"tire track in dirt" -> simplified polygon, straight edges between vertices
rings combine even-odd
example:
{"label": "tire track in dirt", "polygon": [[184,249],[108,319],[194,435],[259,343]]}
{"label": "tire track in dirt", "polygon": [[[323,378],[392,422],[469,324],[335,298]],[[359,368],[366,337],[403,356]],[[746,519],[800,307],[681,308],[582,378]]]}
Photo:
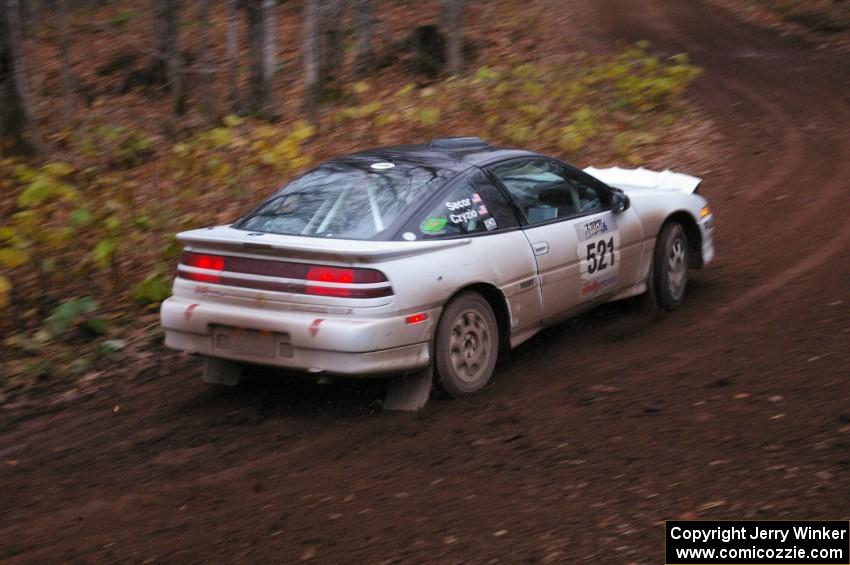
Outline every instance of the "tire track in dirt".
{"label": "tire track in dirt", "polygon": [[[766,216],[764,225],[777,224],[773,219],[782,217],[781,230],[766,233],[771,245],[782,259],[779,272],[762,273],[760,282],[730,303],[721,307],[715,323],[722,324],[729,314],[759,302],[765,297],[823,264],[847,246],[850,235],[846,226],[836,232],[834,227],[843,225],[841,221],[815,222],[817,218],[835,215],[835,202],[850,201],[836,180],[846,176],[849,161],[841,158],[847,151],[847,138],[839,134],[843,129],[833,125],[829,133],[839,133],[836,141],[807,138],[803,133],[806,128],[803,122],[814,120],[820,130],[828,122],[850,124],[850,114],[846,105],[837,103],[833,94],[817,86],[815,82],[802,84],[797,80],[782,80],[778,73],[763,72],[758,60],[747,60],[734,56],[731,48],[700,32],[688,35],[684,22],[671,20],[677,12],[651,10],[645,27],[661,34],[666,45],[672,40],[690,54],[699,65],[707,53],[711,54],[708,76],[713,88],[712,97],[724,98],[724,90],[730,104],[735,99],[746,99],[770,116],[772,123],[779,125],[785,155],[770,155],[766,176],[745,193],[744,203],[752,207],[781,186],[798,187],[801,179],[805,179],[807,186],[806,194],[779,194],[780,199],[788,199],[792,205],[790,211],[753,209],[752,217]],[[782,93],[783,106],[768,99],[766,93]],[[701,19],[703,30],[712,28],[711,19]],[[813,197],[809,195],[811,186],[822,190]],[[795,104],[798,116],[794,120],[790,108]],[[815,249],[814,253],[803,247],[806,243]],[[724,69],[736,69],[733,73],[722,74]],[[824,167],[822,163],[832,163],[838,166]],[[739,151],[746,151],[747,145],[743,143]],[[787,241],[788,245],[779,245],[779,241]],[[764,248],[759,245],[758,252],[763,253]],[[789,258],[789,251],[798,259]],[[709,17],[702,6],[703,16]],[[823,131],[814,131],[819,137]],[[813,238],[823,232],[823,237]]]}
{"label": "tire track in dirt", "polygon": [[[718,199],[711,196],[712,187],[719,192],[725,181],[739,180],[740,176],[756,176],[747,186],[753,196],[731,201],[721,198],[720,205],[730,207],[728,216],[719,215],[721,238],[734,240],[734,247],[720,246],[720,256],[727,279],[737,271],[752,275],[755,285],[743,288],[731,302],[726,301],[729,294],[713,294],[714,301],[699,305],[712,309],[712,315],[701,318],[698,323],[682,324],[672,318],[667,332],[676,332],[676,340],[660,340],[640,333],[641,316],[625,315],[632,320],[615,323],[638,328],[628,332],[636,347],[619,351],[620,357],[640,361],[647,353],[638,346],[652,342],[655,354],[672,354],[698,346],[706,333],[713,333],[718,346],[737,342],[741,336],[730,322],[745,308],[775,317],[783,310],[765,298],[814,270],[848,247],[848,228],[834,204],[843,195],[840,180],[848,171],[849,161],[843,159],[847,146],[847,137],[840,135],[840,124],[850,124],[850,113],[845,105],[836,102],[834,93],[818,86],[818,81],[785,80],[763,72],[756,61],[745,61],[733,67],[738,60],[732,49],[700,44],[683,35],[682,26],[667,21],[667,12],[657,12],[636,26],[633,20],[641,11],[636,7],[616,1],[617,6],[596,5],[605,14],[627,14],[625,27],[635,36],[626,36],[630,40],[649,37],[653,46],[674,44],[673,52],[689,51],[696,64],[704,64],[702,55],[707,49],[723,54],[720,62],[713,58],[697,94],[709,97],[716,114],[730,123],[733,134],[738,130],[737,113],[718,114],[719,109],[743,102],[742,112],[750,123],[754,114],[760,116],[753,125],[778,131],[781,137],[777,147],[780,151],[765,152],[749,162],[752,134],[733,139],[732,163],[747,163],[741,174],[708,176],[709,198],[715,205]],[[573,346],[577,353],[557,360],[570,365],[584,365],[595,374],[604,374],[603,365],[592,359],[599,354],[591,342],[568,330],[565,338],[556,341]],[[768,205],[755,206],[781,186],[799,187],[801,177],[819,191],[800,204],[795,197],[770,199]],[[666,371],[674,373],[684,371],[693,364],[693,359],[686,356],[666,363]],[[762,257],[766,267],[741,265],[740,257]],[[815,138],[802,134],[809,123],[815,123]],[[534,398],[542,400],[548,395],[545,389],[531,393]],[[828,218],[835,215],[839,218],[833,222],[812,222],[820,216]],[[621,19],[615,15],[608,18],[618,30]],[[522,386],[510,384],[508,388],[520,392]],[[823,123],[829,124],[825,137]],[[661,42],[655,33],[664,34]]]}

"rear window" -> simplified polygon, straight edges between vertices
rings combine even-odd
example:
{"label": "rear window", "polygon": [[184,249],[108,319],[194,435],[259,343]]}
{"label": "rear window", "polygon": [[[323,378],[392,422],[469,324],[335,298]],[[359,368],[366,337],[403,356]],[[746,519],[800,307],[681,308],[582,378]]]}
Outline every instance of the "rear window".
{"label": "rear window", "polygon": [[328,163],[306,174],[284,188],[235,225],[237,229],[278,234],[350,239],[378,239],[394,226],[408,207],[415,204],[443,184],[452,173],[439,169],[409,164],[382,162],[372,159],[369,163],[353,162]]}

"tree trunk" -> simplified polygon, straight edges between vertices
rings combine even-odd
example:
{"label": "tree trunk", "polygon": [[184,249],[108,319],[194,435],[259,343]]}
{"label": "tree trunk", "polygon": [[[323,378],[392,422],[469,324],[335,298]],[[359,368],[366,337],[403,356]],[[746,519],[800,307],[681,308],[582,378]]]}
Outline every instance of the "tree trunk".
{"label": "tree trunk", "polygon": [[274,0],[245,0],[245,6],[248,23],[249,51],[251,74],[251,93],[249,107],[252,113],[268,118],[276,118],[272,81],[276,64],[276,53],[275,34],[268,19],[275,20],[274,15],[275,7]]}
{"label": "tree trunk", "polygon": [[213,122],[218,118],[217,113],[212,81],[212,71],[210,57],[210,47],[209,30],[210,26],[209,13],[209,0],[199,0],[198,7],[198,17],[200,32],[201,94],[201,108],[209,123]]}
{"label": "tree trunk", "polygon": [[33,14],[33,8],[30,0],[18,0],[19,9],[20,33],[22,38],[29,38],[29,32],[32,26]]}
{"label": "tree trunk", "polygon": [[319,82],[321,87],[333,82],[338,78],[338,72],[342,65],[344,53],[343,36],[343,17],[345,9],[345,0],[319,0],[318,25],[320,30],[318,51],[319,55]]}
{"label": "tree trunk", "polygon": [[447,37],[446,48],[446,59],[449,73],[453,75],[458,75],[462,74],[464,69],[463,36],[462,30],[463,24],[463,0],[442,0],[442,23],[444,27],[444,32]]}
{"label": "tree trunk", "polygon": [[355,16],[356,38],[356,47],[355,70],[357,75],[361,77],[370,73],[374,67],[374,53],[372,39],[372,17],[371,4],[370,0],[355,0],[354,4]]}
{"label": "tree trunk", "polygon": [[66,124],[70,122],[73,118],[75,107],[75,90],[70,51],[69,28],[68,0],[59,0],[60,51],[61,63],[61,75],[64,106],[64,116]]}
{"label": "tree trunk", "polygon": [[19,0],[0,0],[0,137],[10,140],[14,149],[21,152],[29,152],[40,149],[40,144],[34,132],[34,121],[30,107],[30,96],[28,86],[26,82],[25,63],[22,47],[20,8]]}
{"label": "tree trunk", "polygon": [[154,4],[155,24],[155,33],[157,57],[156,64],[167,80],[168,88],[172,95],[175,112],[182,115],[186,109],[186,99],[184,79],[184,67],[183,58],[180,48],[180,0],[153,0]]}
{"label": "tree trunk", "polygon": [[276,0],[263,0],[262,8],[263,18],[263,77],[266,82],[271,83],[276,72],[277,62],[277,29],[276,6]]}
{"label": "tree trunk", "polygon": [[315,125],[318,125],[318,96],[320,88],[319,81],[319,4],[320,0],[304,0],[303,8],[304,14],[304,53],[305,87],[304,109],[309,121]]}
{"label": "tree trunk", "polygon": [[237,4],[238,0],[227,0],[227,32],[226,41],[227,61],[228,83],[232,110],[235,114],[241,111],[241,105],[239,93],[238,78],[238,31]]}

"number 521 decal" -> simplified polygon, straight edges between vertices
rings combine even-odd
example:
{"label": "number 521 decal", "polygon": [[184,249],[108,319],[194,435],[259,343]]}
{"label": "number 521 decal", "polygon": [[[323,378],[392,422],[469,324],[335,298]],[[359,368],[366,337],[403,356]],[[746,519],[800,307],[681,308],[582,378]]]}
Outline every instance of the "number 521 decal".
{"label": "number 521 decal", "polygon": [[588,275],[594,275],[615,266],[616,260],[615,246],[614,237],[610,237],[599,239],[586,244],[586,251],[587,271]]}

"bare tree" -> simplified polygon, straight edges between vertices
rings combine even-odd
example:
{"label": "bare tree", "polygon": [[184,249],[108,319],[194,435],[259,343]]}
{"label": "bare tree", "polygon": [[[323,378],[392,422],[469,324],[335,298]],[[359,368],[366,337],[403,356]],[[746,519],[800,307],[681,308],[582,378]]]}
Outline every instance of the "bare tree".
{"label": "bare tree", "polygon": [[70,55],[68,0],[59,0],[60,53],[61,61],[61,74],[65,119],[66,123],[71,121],[75,108],[75,81],[73,77],[72,65]]}
{"label": "bare tree", "polygon": [[463,73],[464,67],[463,38],[463,18],[464,4],[463,0],[441,0],[442,4],[442,10],[441,21],[447,38],[446,45],[446,59],[449,73],[453,75],[459,75]]}
{"label": "bare tree", "polygon": [[263,0],[262,7],[263,29],[263,76],[267,81],[271,81],[276,73],[277,61],[277,31],[276,0]]}
{"label": "bare tree", "polygon": [[304,0],[303,8],[304,14],[304,36],[303,40],[304,46],[305,88],[304,109],[311,123],[318,124],[318,97],[320,88],[319,79],[319,24],[320,0]]}
{"label": "bare tree", "polygon": [[200,65],[201,87],[201,108],[210,123],[217,118],[217,113],[212,81],[212,68],[210,58],[210,47],[209,30],[210,26],[209,13],[209,0],[199,0],[198,7],[198,18],[200,30]]}
{"label": "bare tree", "polygon": [[344,37],[343,22],[346,5],[346,0],[319,0],[318,24],[320,32],[318,49],[319,57],[319,82],[322,87],[336,80],[343,61],[344,53],[344,47],[343,43]]}
{"label": "bare tree", "polygon": [[353,8],[355,12],[356,46],[355,71],[358,76],[363,76],[369,73],[374,67],[374,53],[372,39],[372,13],[370,0],[354,0]]}
{"label": "bare tree", "polygon": [[22,48],[21,21],[21,8],[18,0],[0,0],[0,136],[11,141],[15,149],[25,152],[40,148],[40,143],[33,131],[34,121],[30,106],[30,95],[26,80],[25,61]]}
{"label": "bare tree", "polygon": [[158,72],[163,73],[167,80],[168,88],[172,95],[175,110],[179,115],[186,111],[186,99],[184,79],[184,65],[183,58],[180,48],[180,0],[153,0],[153,5],[155,17],[154,29],[155,37],[155,46],[157,59],[155,63]]}
{"label": "bare tree", "polygon": [[274,28],[276,6],[274,0],[245,0],[244,5],[246,10],[248,23],[249,49],[251,76],[251,93],[249,107],[252,112],[267,117],[273,117],[278,113],[275,109],[274,94],[272,82],[276,65],[276,36]]}
{"label": "bare tree", "polygon": [[238,83],[238,30],[237,7],[238,0],[227,0],[227,33],[226,40],[227,62],[228,81],[232,111],[237,112],[241,111],[241,108]]}

